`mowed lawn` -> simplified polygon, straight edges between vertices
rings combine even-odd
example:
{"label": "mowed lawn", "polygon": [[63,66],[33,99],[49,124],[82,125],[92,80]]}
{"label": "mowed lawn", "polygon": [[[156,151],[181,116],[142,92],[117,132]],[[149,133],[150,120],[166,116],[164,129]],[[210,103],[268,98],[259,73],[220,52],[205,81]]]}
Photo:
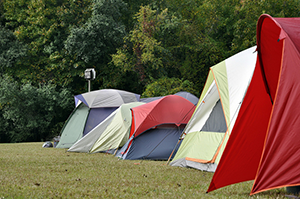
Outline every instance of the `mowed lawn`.
{"label": "mowed lawn", "polygon": [[112,155],[103,153],[91,154],[66,152],[66,149],[48,148],[42,148],[43,143],[19,143],[15,144],[0,144],[0,199],[5,198],[169,198],[249,198],[286,198],[286,193],[284,188],[269,191],[257,194],[253,196],[249,196],[252,185],[252,181],[229,186],[206,194],[206,191],[210,183],[213,173],[203,172],[198,170],[178,167],[167,166],[165,161],[120,160]]}

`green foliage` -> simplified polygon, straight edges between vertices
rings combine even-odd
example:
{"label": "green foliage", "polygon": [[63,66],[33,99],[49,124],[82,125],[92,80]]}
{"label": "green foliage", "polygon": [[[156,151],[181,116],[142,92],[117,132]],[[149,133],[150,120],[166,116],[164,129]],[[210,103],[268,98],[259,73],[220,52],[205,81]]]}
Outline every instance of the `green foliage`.
{"label": "green foliage", "polygon": [[[172,11],[178,13],[186,23],[182,30],[181,39],[190,44],[191,48],[195,49],[199,48],[201,49],[203,45],[206,46],[210,43],[221,52],[220,56],[216,57],[216,59],[211,58],[212,62],[206,66],[210,66],[238,52],[255,45],[256,43],[256,24],[260,15],[267,13],[274,17],[298,17],[300,6],[299,1],[291,0],[263,0],[265,1],[257,0],[196,0],[192,1],[186,0],[180,1],[166,0]],[[211,47],[208,51],[209,56],[213,56],[215,51],[210,51]],[[205,56],[200,57],[205,58]]]}
{"label": "green foliage", "polygon": [[5,120],[7,120],[6,123],[11,123],[12,125],[8,133],[11,142],[34,141],[40,141],[55,135],[59,134],[59,132],[53,132],[57,124],[65,120],[66,117],[65,112],[69,112],[72,98],[69,92],[65,89],[56,92],[56,86],[49,84],[41,84],[37,87],[32,86],[30,83],[25,84],[20,87],[17,82],[6,76],[0,79],[0,103],[2,111],[2,115]]}
{"label": "green foliage", "polygon": [[106,75],[111,73],[111,69],[106,66],[111,60],[110,54],[116,53],[116,48],[120,46],[125,35],[125,27],[122,21],[122,16],[126,8],[126,4],[121,0],[93,0],[92,15],[85,23],[80,26],[74,26],[71,30],[69,35],[65,42],[65,48],[69,54],[73,57],[73,61],[77,68],[83,70],[88,67],[95,68],[97,75],[96,80],[92,82],[96,88],[103,87],[103,81],[108,78]]}
{"label": "green foliage", "polygon": [[187,80],[182,80],[177,78],[173,78],[163,77],[159,79],[150,84],[147,85],[146,88],[141,97],[145,98],[150,97],[164,96],[177,93],[181,91],[186,91],[193,94],[197,96],[199,96],[199,92],[195,90],[194,90],[193,86],[194,87],[193,83]]}
{"label": "green foliage", "polygon": [[5,23],[5,21],[4,12],[5,14],[3,5],[4,4],[4,0],[0,0],[0,26],[3,26]]}
{"label": "green foliage", "polygon": [[116,54],[113,55],[112,63],[117,66],[122,68],[126,71],[130,70],[138,73],[140,77],[140,81],[146,85],[153,79],[158,79],[165,76],[170,77],[182,78],[190,81],[194,83],[194,89],[200,90],[203,86],[207,75],[208,68],[224,59],[224,50],[218,46],[218,42],[210,37],[204,37],[200,30],[206,28],[198,26],[200,22],[191,22],[165,9],[160,12],[148,6],[143,6],[136,15],[136,26],[125,39],[123,48],[119,48]]}
{"label": "green foliage", "polygon": [[72,62],[72,58],[65,53],[64,46],[64,42],[69,34],[69,27],[73,25],[79,25],[90,16],[89,0],[75,1],[68,1],[64,0],[60,1],[46,0],[37,1],[23,0],[7,0],[2,4],[5,11],[4,15],[6,20],[5,27],[13,31],[18,40],[28,46],[28,56],[19,63],[15,64],[13,68],[8,72],[12,75],[19,78],[21,82],[25,82],[29,81],[37,86],[39,83],[52,82],[59,86],[67,86],[74,82],[80,73],[76,68]]}
{"label": "green foliage", "polygon": [[134,28],[135,22],[135,17],[134,19],[135,14],[139,11],[141,6],[145,6],[150,4],[154,2],[153,0],[124,0],[124,1],[127,5],[128,8],[123,16],[122,16],[124,24],[125,24],[126,28],[126,32],[128,32]]}
{"label": "green foliage", "polygon": [[0,127],[1,125],[0,134],[0,143],[9,143],[11,141],[9,135],[10,135],[10,131],[13,131],[12,124],[13,126],[13,122],[9,120],[6,120],[3,116],[3,111],[0,103]]}
{"label": "green foliage", "polygon": [[140,82],[140,80],[138,76],[135,72],[131,71],[129,71],[123,72],[123,71],[120,67],[116,66],[111,63],[109,63],[103,71],[106,71],[101,74],[105,74],[101,76],[100,77],[102,82],[102,86],[99,87],[99,89],[112,88],[117,88],[121,90],[124,90],[129,91],[135,93],[142,93],[144,89],[144,85]]}
{"label": "green foliage", "polygon": [[0,24],[0,66],[2,74],[5,70],[5,68],[12,68],[22,57],[26,56],[26,52],[27,50],[25,45],[18,41],[11,31],[6,29],[2,26]]}
{"label": "green foliage", "polygon": [[73,28],[65,43],[65,48],[71,54],[76,56],[75,59],[82,60],[86,63],[91,66],[96,65],[100,63],[106,63],[109,58],[109,54],[115,52],[115,48],[119,46],[122,41],[123,36],[125,36],[125,26],[118,19],[122,16],[121,11],[127,6],[120,0],[103,0],[99,1],[95,1],[94,3],[92,16],[89,19],[83,26]]}
{"label": "green foliage", "polygon": [[124,40],[124,44],[122,48],[119,48],[116,54],[112,55],[112,63],[126,71],[133,71],[138,74],[141,83],[145,85],[153,79],[157,79],[165,76],[172,77],[180,77],[178,62],[178,58],[176,57],[179,46],[177,42],[172,37],[180,29],[180,20],[171,13],[169,13],[167,8],[161,11],[153,9],[149,6],[141,6],[139,12],[135,15],[136,25],[134,28]]}
{"label": "green foliage", "polygon": [[299,17],[300,4],[299,1],[291,0],[267,0],[263,1],[257,0],[246,0],[236,5],[236,12],[234,13],[235,19],[232,20],[234,21],[233,28],[234,28],[231,32],[233,35],[232,45],[232,49],[231,54],[236,53],[247,48],[256,44],[256,25],[260,15],[263,14],[268,14],[274,17]]}

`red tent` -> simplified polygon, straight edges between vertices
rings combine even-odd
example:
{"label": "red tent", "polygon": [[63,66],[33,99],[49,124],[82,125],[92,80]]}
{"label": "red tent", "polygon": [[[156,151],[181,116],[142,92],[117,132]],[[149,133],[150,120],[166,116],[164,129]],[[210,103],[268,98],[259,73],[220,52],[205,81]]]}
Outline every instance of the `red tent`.
{"label": "red tent", "polygon": [[[132,121],[130,134],[130,138],[117,155],[118,156],[124,159],[138,159],[142,158],[157,159],[168,159],[178,140],[185,126],[191,117],[195,109],[195,105],[187,99],[177,95],[169,95],[159,99],[137,107],[131,108],[132,114]],[[152,156],[145,155],[153,152]],[[154,154],[154,149],[156,150]]]}
{"label": "red tent", "polygon": [[132,124],[130,134],[130,138],[134,133],[134,137],[136,137],[145,131],[158,125],[163,124],[175,124],[179,126],[182,124],[187,124],[190,118],[194,111],[195,107],[190,101],[180,96],[174,95],[169,95],[160,99],[131,109],[132,111]]}
{"label": "red tent", "polygon": [[257,62],[253,77],[245,97],[234,128],[213,178],[207,192],[232,184],[255,179],[251,194],[282,187],[300,185],[300,146],[299,142],[300,138],[300,52],[300,18],[273,18],[268,15],[262,15],[259,19],[257,25]]}

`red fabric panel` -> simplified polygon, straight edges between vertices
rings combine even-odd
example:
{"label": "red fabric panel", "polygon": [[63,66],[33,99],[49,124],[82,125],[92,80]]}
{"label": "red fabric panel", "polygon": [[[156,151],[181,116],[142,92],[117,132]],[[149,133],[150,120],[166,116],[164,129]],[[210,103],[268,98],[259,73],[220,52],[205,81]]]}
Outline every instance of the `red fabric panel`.
{"label": "red fabric panel", "polygon": [[[284,46],[282,70],[278,90],[275,101],[268,134],[263,155],[257,176],[251,194],[274,188],[284,187],[290,185],[300,185],[300,155],[300,105],[299,101],[300,97],[300,54],[290,38],[286,37],[284,42]],[[298,22],[298,33],[300,29],[300,26]],[[279,23],[286,22],[284,20]]]}
{"label": "red fabric panel", "polygon": [[132,108],[131,109],[131,115],[132,119],[131,122],[131,126],[129,138],[131,138],[135,130],[135,121],[134,114]]}
{"label": "red fabric panel", "polygon": [[[258,33],[257,33],[260,38],[258,46],[258,50],[260,54],[259,59],[260,62],[265,74],[267,82],[266,82],[269,89],[273,102],[276,94],[279,75],[280,69],[281,67],[282,41],[278,41],[279,35],[281,30],[278,26],[274,25],[274,21],[269,17],[267,18],[260,18],[261,23],[260,24],[261,26],[257,28]],[[263,26],[265,28],[260,28]]]}
{"label": "red fabric panel", "polygon": [[281,26],[287,34],[295,46],[298,52],[300,52],[300,31],[299,27],[300,22],[300,18],[275,18],[276,20]]}
{"label": "red fabric panel", "polygon": [[178,126],[181,124],[187,124],[194,111],[195,107],[190,101],[180,96],[174,95],[170,95],[146,104],[136,107],[132,108],[132,111],[135,123],[135,129],[132,129],[130,134],[134,134],[135,137],[147,130],[161,124],[177,124]]}
{"label": "red fabric panel", "polygon": [[270,98],[265,89],[260,65],[258,61],[250,84],[243,102],[234,127],[220,161],[207,192],[232,184],[244,181],[251,180],[255,178],[256,173],[260,159],[265,137],[266,130],[267,128],[272,105]]}

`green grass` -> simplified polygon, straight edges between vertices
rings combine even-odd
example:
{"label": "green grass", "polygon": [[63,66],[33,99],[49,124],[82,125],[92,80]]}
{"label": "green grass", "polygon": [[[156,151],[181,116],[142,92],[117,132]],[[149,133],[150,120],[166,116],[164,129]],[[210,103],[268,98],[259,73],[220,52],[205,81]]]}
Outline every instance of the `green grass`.
{"label": "green grass", "polygon": [[0,199],[5,198],[169,198],[266,198],[285,198],[286,193],[284,188],[269,191],[250,196],[249,195],[252,186],[252,182],[246,182],[233,185],[205,194],[214,173],[203,172],[194,169],[166,166],[166,161],[160,161],[120,160],[112,155],[100,153],[95,154],[75,153],[68,153],[65,149],[49,148],[42,148],[42,143],[21,143],[19,144],[0,144]]}

